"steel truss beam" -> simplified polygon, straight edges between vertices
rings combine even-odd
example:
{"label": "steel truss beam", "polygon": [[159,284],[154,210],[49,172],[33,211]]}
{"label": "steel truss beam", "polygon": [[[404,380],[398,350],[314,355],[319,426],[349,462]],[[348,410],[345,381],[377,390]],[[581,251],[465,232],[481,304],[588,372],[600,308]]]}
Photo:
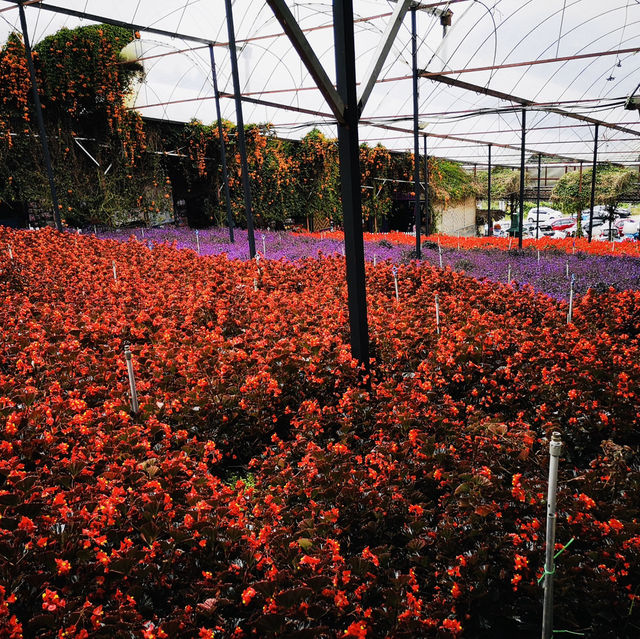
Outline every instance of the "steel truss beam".
{"label": "steel truss beam", "polygon": [[[92,21],[135,30],[173,38],[179,38],[185,41],[191,41],[206,45],[216,45],[216,42],[206,39],[173,32],[152,27],[114,19],[108,17],[70,9],[58,6],[48,5],[43,3],[39,3],[38,8],[43,10],[79,18],[86,19]],[[20,0],[5,0],[16,4],[20,4]]]}
{"label": "steel truss beam", "polygon": [[284,0],[266,0],[275,16],[303,62],[339,123],[345,124],[345,106],[344,101],[334,86],[293,15]]}
{"label": "steel truss beam", "polygon": [[499,91],[448,77],[441,74],[434,74],[423,71],[421,76],[440,83],[478,93],[503,100],[513,102],[525,107],[533,107],[538,110],[542,110],[568,117],[577,120],[623,132],[635,136],[640,136],[640,132],[635,130],[624,127],[586,116],[572,113],[552,106],[542,106],[532,101]]}
{"label": "steel truss beam", "polygon": [[507,69],[519,67],[570,61],[615,55],[634,54],[640,52],[640,48],[636,47],[600,52],[581,54],[576,55],[525,61],[480,67],[476,67],[453,70],[446,70],[435,73],[424,73],[422,77],[435,77],[447,75],[455,75],[465,73],[471,73]]}

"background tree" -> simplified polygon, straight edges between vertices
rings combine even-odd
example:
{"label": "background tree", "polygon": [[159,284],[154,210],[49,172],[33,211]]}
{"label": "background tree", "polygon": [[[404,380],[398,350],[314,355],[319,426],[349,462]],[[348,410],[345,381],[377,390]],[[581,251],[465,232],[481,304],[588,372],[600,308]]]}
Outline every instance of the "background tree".
{"label": "background tree", "polygon": [[[626,168],[608,164],[598,165],[596,173],[595,195],[594,199],[596,204],[605,206],[608,213],[609,228],[610,234],[616,206],[628,196],[635,186],[636,177],[634,172]],[[581,212],[590,204],[590,187],[592,179],[592,168],[582,172],[582,178],[579,171],[573,171],[565,174],[556,182],[551,195],[553,201],[559,205],[563,211],[577,217],[577,234],[582,236]]]}
{"label": "background tree", "polygon": [[[513,222],[515,211],[515,197],[519,194],[520,182],[520,171],[504,167],[497,166],[492,169],[491,194],[492,204],[501,200],[509,203],[509,213]],[[488,171],[478,171],[475,180],[477,187],[479,197],[488,198]],[[503,218],[503,214],[498,215],[491,215],[494,220]]]}

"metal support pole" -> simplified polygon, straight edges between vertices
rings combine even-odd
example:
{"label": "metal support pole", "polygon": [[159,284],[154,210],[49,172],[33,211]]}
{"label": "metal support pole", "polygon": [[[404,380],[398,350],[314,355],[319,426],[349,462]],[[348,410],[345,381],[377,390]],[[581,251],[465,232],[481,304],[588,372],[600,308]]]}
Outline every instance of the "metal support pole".
{"label": "metal support pole", "polygon": [[536,204],[537,208],[536,223],[536,239],[540,238],[539,237],[539,228],[540,206],[540,192],[541,170],[541,154],[538,154],[537,177],[537,191]]}
{"label": "metal support pole", "polygon": [[522,122],[521,145],[520,179],[519,208],[518,233],[518,245],[519,249],[522,249],[523,243],[523,226],[524,204],[525,165],[525,147],[526,125],[526,109],[522,109]]}
{"label": "metal support pole", "polygon": [[416,247],[415,251],[417,260],[421,258],[421,237],[420,193],[419,142],[418,103],[418,80],[417,57],[417,28],[416,7],[411,7],[411,29],[412,51],[412,81],[413,103],[413,126],[414,148],[414,189],[415,193],[414,204],[414,216]]}
{"label": "metal support pole", "polygon": [[139,410],[136,386],[132,361],[132,356],[129,345],[125,343],[124,349],[127,369],[129,380],[131,400],[131,409],[134,414],[137,414]]}
{"label": "metal support pole", "polygon": [[556,523],[556,501],[558,466],[562,445],[559,432],[553,432],[550,443],[550,453],[549,476],[547,503],[546,542],[546,550],[544,572],[544,597],[543,608],[542,639],[551,639],[553,631],[553,576],[555,569],[554,562]]}
{"label": "metal support pole", "polygon": [[243,118],[241,93],[238,68],[235,36],[232,6],[232,0],[225,1],[230,57],[234,91],[238,138],[238,148],[241,158],[242,179],[246,214],[250,258],[253,259],[256,253],[254,231],[247,153]]}
{"label": "metal support pole", "polygon": [[222,121],[220,102],[220,95],[218,86],[216,65],[213,45],[210,44],[209,47],[216,109],[220,148],[220,160],[222,167],[222,176],[224,188],[227,216],[227,221],[229,232],[230,242],[234,243],[233,219],[229,187],[228,172],[226,158],[226,146],[224,140],[224,131]]}
{"label": "metal support pole", "polygon": [[365,366],[369,365],[369,343],[367,313],[362,221],[358,129],[359,114],[357,105],[354,34],[353,29],[353,7],[352,0],[334,0],[333,7],[337,91],[345,105],[345,123],[338,123],[338,133],[345,250],[351,349],[352,356]]}
{"label": "metal support pole", "polygon": [[487,235],[492,237],[493,233],[492,225],[491,206],[491,192],[492,170],[492,144],[488,144],[488,203],[487,220],[488,224]]}
{"label": "metal support pole", "polygon": [[589,216],[588,239],[589,244],[592,240],[593,215],[594,209],[597,166],[597,153],[598,147],[599,125],[598,123],[595,124],[594,139],[594,148],[592,170],[591,190],[590,197],[590,211]]}
{"label": "metal support pole", "polygon": [[435,296],[435,307],[436,323],[436,327],[437,335],[440,335],[440,310],[439,297],[437,293]]}
{"label": "metal support pole", "polygon": [[429,172],[428,161],[427,134],[424,134],[423,138],[424,156],[424,197],[424,210],[425,230],[426,236],[431,233],[429,213]]}
{"label": "metal support pole", "polygon": [[367,302],[365,284],[364,259],[364,242],[362,234],[362,202],[360,194],[360,148],[358,142],[358,100],[356,92],[356,61],[353,28],[353,0],[335,0],[333,4],[333,29],[335,41],[336,75],[337,90],[345,105],[345,124],[338,122],[338,146],[340,157],[340,185],[344,231],[345,259],[347,271],[347,290],[349,310],[349,326],[351,330],[351,354],[365,366],[369,366],[369,332],[367,320]]}
{"label": "metal support pole", "polygon": [[[576,233],[576,237],[583,237],[582,210],[582,197],[583,175],[583,163],[584,162],[580,161],[579,166],[579,180],[578,199],[580,203],[580,210],[577,212],[576,221],[577,228]],[[573,251],[575,254],[575,237],[574,240],[573,247]]]}
{"label": "metal support pole", "polygon": [[23,2],[19,2],[18,6],[26,56],[32,87],[32,91],[38,124],[44,159],[50,188],[53,210],[53,219],[57,230],[62,232],[62,227],[59,209],[60,209],[58,201],[47,137],[39,94],[37,80],[29,38]]}

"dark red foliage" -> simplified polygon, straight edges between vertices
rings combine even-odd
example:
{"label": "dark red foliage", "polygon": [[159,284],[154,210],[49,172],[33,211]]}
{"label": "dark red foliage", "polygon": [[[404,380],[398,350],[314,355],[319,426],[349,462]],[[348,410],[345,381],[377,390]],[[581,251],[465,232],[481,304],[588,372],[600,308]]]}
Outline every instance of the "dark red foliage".
{"label": "dark red foliage", "polygon": [[[130,241],[124,244],[54,233],[0,231],[0,605],[0,637],[538,637],[543,593],[537,582],[543,563],[548,434],[560,429],[566,444],[560,475],[558,546],[576,539],[557,560],[555,628],[584,632],[586,637],[636,638],[640,621],[637,602],[640,567],[638,427],[640,293],[584,296],[574,308],[574,324],[566,326],[566,305],[529,290],[480,282],[451,271],[413,265],[399,267],[400,303],[396,302],[390,264],[367,267],[373,361],[369,377],[350,359],[343,260],[334,257],[297,263],[234,261]],[[123,343],[131,343],[141,410],[131,415]],[[441,302],[442,336],[435,334],[434,294]]]}

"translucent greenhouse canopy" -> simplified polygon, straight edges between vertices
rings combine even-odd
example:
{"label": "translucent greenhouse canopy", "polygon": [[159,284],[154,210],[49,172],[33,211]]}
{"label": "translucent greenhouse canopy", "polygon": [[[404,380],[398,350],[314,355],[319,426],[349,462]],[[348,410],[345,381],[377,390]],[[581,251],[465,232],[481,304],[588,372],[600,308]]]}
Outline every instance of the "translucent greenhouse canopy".
{"label": "translucent greenhouse canopy", "polygon": [[[519,165],[522,104],[437,81],[430,74],[528,100],[526,154],[556,155],[573,162],[590,162],[593,154],[594,124],[567,116],[573,113],[619,127],[600,126],[598,159],[631,165],[640,159],[640,118],[637,111],[624,109],[625,100],[634,94],[639,84],[640,3],[635,0],[556,0],[456,0],[420,4],[417,9],[418,67],[423,77],[419,81],[420,132],[428,134],[429,153],[471,164],[485,164],[491,142],[493,163]],[[220,0],[140,0],[106,3],[100,0],[49,0],[25,5],[29,34],[33,43],[63,27],[69,28],[116,19],[141,32],[136,53],[145,65],[145,79],[137,87],[130,104],[146,117],[211,123],[215,117],[208,42],[214,43],[224,117],[235,122],[224,2]],[[245,122],[272,123],[278,136],[297,139],[316,127],[332,138],[337,134],[333,114],[266,2],[236,0],[233,4]],[[363,113],[359,131],[360,141],[401,151],[412,150],[411,16],[406,15]],[[363,81],[397,3],[384,0],[353,0],[358,80]],[[335,81],[331,2],[291,2],[286,2],[330,78]],[[4,37],[21,28],[15,3],[5,0],[0,4]],[[452,11],[450,27],[442,28],[442,11]],[[54,12],[56,8],[85,14],[81,17]],[[172,38],[146,29],[176,34]]]}

